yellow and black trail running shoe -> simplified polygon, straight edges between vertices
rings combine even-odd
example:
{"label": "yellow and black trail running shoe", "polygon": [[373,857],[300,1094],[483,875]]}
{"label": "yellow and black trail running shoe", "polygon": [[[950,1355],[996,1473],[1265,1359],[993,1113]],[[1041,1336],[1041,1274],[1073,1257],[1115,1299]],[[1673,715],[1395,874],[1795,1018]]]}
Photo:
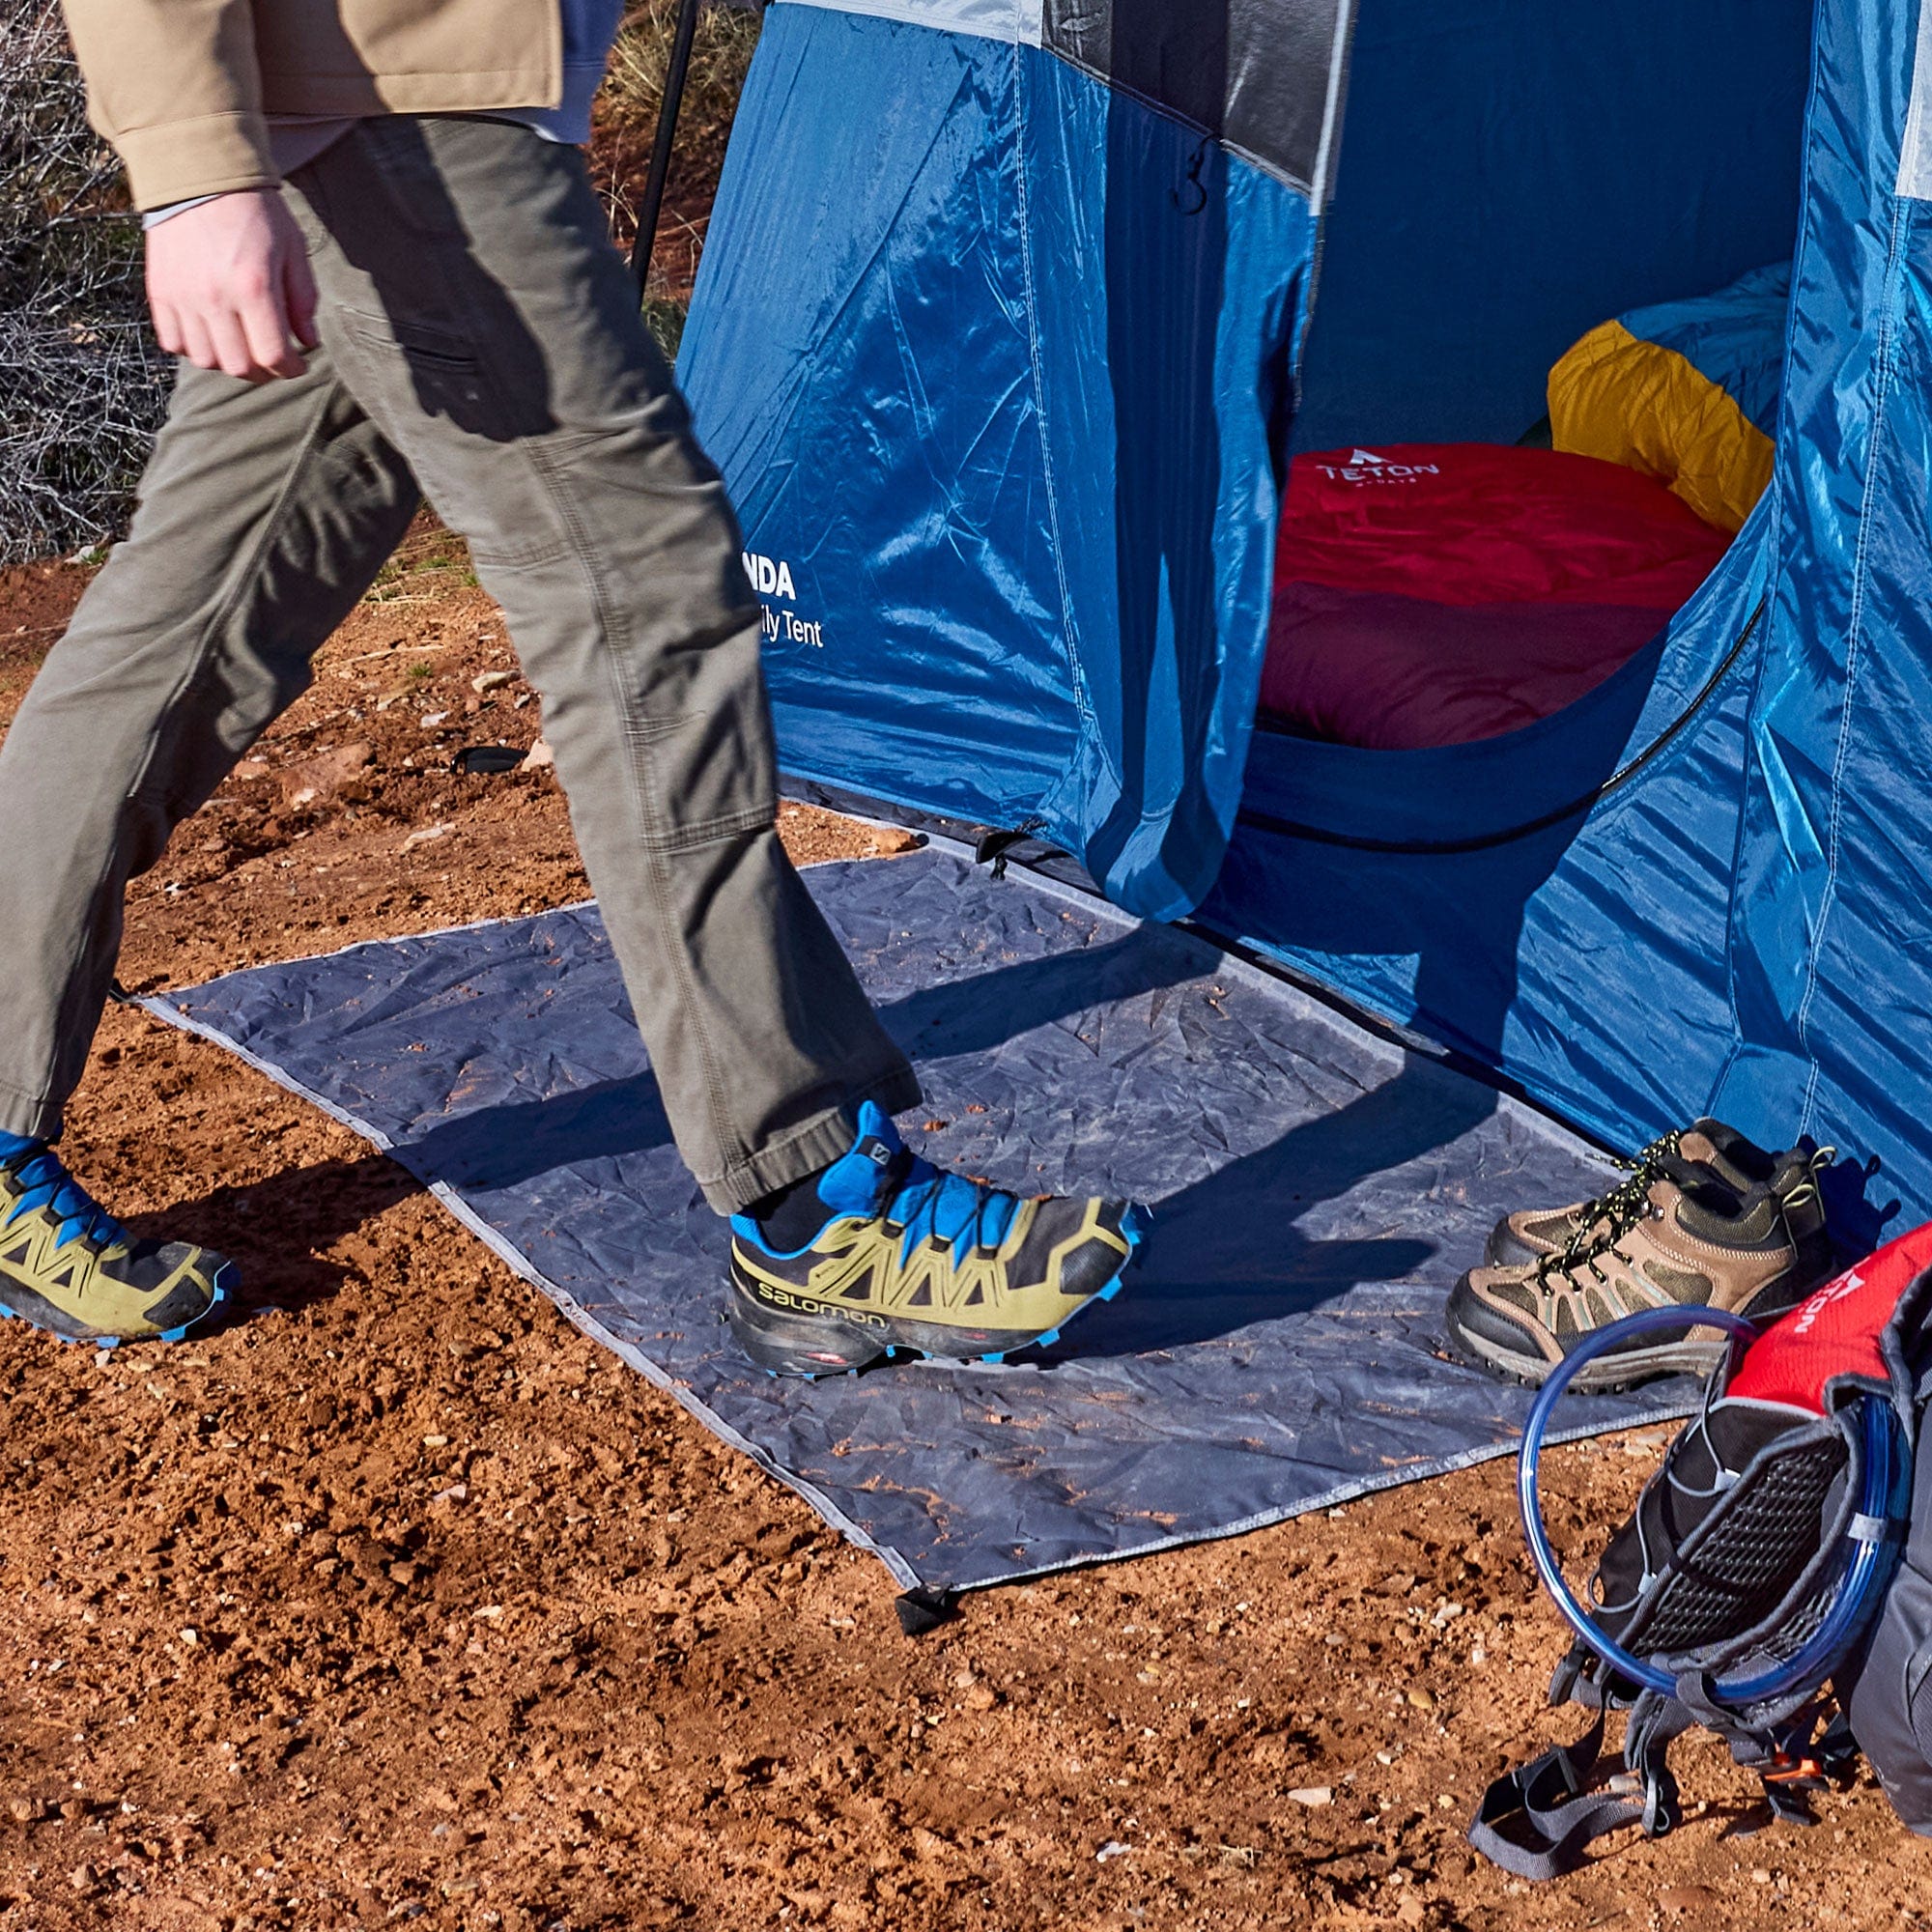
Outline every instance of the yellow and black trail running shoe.
{"label": "yellow and black trail running shoe", "polygon": [[85,1194],[45,1143],[32,1142],[0,1156],[0,1314],[14,1316],[69,1341],[109,1348],[130,1340],[177,1341],[226,1298],[233,1284],[233,1264],[197,1245],[137,1240]]}
{"label": "yellow and black trail running shoe", "polygon": [[1029,1345],[1049,1345],[1082,1309],[1113,1297],[1144,1234],[1139,1211],[1129,1205],[1096,1199],[1024,1198],[940,1172],[903,1147],[891,1121],[873,1103],[865,1104],[854,1148],[816,1178],[809,1237],[787,1240],[778,1219],[734,1215],[729,1317],[734,1335],[753,1361],[773,1374],[810,1377],[851,1372],[902,1352],[995,1362]]}

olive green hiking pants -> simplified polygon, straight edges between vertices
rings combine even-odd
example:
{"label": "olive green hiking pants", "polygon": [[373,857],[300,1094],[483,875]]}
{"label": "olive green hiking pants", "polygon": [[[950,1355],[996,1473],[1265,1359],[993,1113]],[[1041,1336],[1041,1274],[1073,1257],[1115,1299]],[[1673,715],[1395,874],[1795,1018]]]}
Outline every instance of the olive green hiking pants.
{"label": "olive green hiking pants", "polygon": [[115,969],[126,887],[309,680],[311,655],[364,594],[424,497],[466,540],[544,705],[544,728],[681,1153],[716,1208],[732,1211],[843,1153],[863,1099],[897,1112],[919,1090],[777,839],[774,747],[758,658],[759,621],[732,512],[639,308],[578,154],[508,123],[397,117],[361,122],[289,184],[322,292],[320,349],[303,377],[256,385],[185,366],[132,521],[40,673],[0,751],[0,1128],[51,1137],[82,1070]]}

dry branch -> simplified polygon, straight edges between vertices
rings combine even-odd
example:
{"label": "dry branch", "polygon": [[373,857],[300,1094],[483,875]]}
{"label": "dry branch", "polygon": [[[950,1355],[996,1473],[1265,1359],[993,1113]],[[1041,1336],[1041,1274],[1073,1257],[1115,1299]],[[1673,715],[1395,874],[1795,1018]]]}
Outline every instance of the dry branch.
{"label": "dry branch", "polygon": [[171,368],[147,331],[141,292],[139,220],[128,211],[115,157],[86,125],[81,83],[53,0],[0,0],[0,565],[108,541],[121,528],[171,381]]}

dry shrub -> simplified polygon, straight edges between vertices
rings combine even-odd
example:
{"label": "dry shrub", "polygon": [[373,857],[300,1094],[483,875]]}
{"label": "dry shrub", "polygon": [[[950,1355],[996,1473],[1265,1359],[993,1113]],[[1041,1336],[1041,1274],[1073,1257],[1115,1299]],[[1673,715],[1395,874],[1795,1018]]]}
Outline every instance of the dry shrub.
{"label": "dry shrub", "polygon": [[136,480],[166,402],[173,371],[147,331],[141,281],[139,221],[128,211],[114,156],[86,126],[81,84],[54,0],[0,0],[0,564],[64,553],[110,539],[124,525]]}

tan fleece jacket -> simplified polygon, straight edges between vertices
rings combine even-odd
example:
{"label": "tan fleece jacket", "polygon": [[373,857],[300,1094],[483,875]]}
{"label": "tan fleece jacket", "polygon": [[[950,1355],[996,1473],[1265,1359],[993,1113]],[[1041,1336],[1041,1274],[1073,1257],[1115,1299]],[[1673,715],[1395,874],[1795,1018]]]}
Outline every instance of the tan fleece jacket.
{"label": "tan fleece jacket", "polygon": [[268,139],[267,117],[357,117],[384,113],[472,112],[556,105],[562,94],[562,29],[558,0],[64,0],[65,13],[88,91],[90,119],[127,163],[136,206],[142,209],[278,181]]}

